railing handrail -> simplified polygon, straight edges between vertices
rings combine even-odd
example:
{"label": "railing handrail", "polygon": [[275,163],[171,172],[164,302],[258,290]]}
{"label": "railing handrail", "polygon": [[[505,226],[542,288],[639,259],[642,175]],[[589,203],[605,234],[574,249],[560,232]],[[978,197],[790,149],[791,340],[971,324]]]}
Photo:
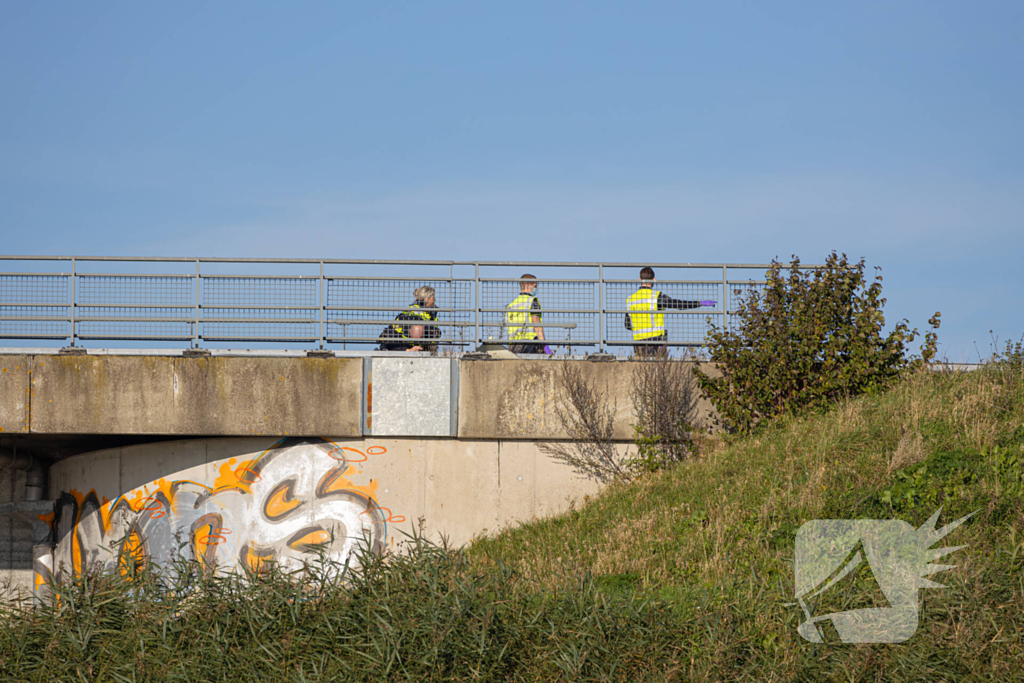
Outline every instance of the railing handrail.
{"label": "railing handrail", "polygon": [[[715,269],[725,268],[748,269],[770,268],[772,264],[732,263],[612,262],[507,261],[453,261],[402,259],[338,259],[282,258],[173,256],[168,257],[130,256],[30,255],[0,255],[0,261],[69,261],[76,260],[80,262],[141,262],[224,263],[294,264],[405,265],[510,267],[517,266],[552,267],[581,267],[594,268],[601,266],[608,268],[670,268]],[[823,268],[825,264],[800,264],[800,269],[812,269]]]}
{"label": "railing handrail", "polygon": [[[325,344],[367,344],[380,339],[371,328],[389,324],[388,318],[408,309],[412,293],[404,289],[410,285],[438,284],[436,306],[419,310],[439,314],[433,324],[452,332],[439,342],[466,346],[500,338],[506,325],[507,297],[514,296],[520,279],[501,269],[518,268],[539,273],[537,295],[543,303],[543,323],[526,322],[523,326],[552,330],[551,345],[613,347],[636,345],[621,316],[637,312],[628,310],[623,295],[627,285],[639,285],[639,278],[624,278],[620,270],[648,267],[670,271],[654,287],[685,299],[717,302],[701,309],[659,311],[672,332],[665,343],[670,346],[700,346],[710,320],[727,327],[737,291],[765,284],[763,279],[742,278],[741,272],[770,269],[774,264],[732,263],[662,263],[562,261],[468,261],[412,259],[338,259],[154,256],[0,255],[0,262],[70,264],[50,273],[31,265],[32,272],[0,272],[0,339],[66,339],[73,347],[79,339],[188,341],[196,348],[204,341],[295,342]],[[82,265],[92,263],[183,264],[182,272],[82,272]],[[205,264],[285,266],[269,272],[203,272]],[[716,271],[695,273],[687,280],[679,271]],[[219,314],[227,309],[242,312],[242,316]],[[806,270],[824,267],[818,264],[800,264]]]}

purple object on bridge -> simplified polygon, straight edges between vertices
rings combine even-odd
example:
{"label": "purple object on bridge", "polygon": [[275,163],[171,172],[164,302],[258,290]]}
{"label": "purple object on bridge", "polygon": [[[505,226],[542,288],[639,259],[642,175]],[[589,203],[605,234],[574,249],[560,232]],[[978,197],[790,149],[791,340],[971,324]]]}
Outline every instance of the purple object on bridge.
{"label": "purple object on bridge", "polygon": [[705,300],[700,302],[702,307],[714,307],[717,305],[717,301],[711,300]]}

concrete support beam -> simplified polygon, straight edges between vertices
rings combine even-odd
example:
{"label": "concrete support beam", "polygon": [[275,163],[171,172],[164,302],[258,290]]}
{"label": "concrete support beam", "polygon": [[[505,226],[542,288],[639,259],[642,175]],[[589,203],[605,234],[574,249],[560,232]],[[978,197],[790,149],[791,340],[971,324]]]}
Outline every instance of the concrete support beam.
{"label": "concrete support beam", "polygon": [[20,355],[0,355],[0,434],[9,433],[26,433],[30,431],[31,373],[32,356]]}
{"label": "concrete support beam", "polygon": [[[0,356],[0,436],[36,435],[187,436],[317,436],[321,435],[523,440],[569,439],[556,414],[563,397],[560,376],[567,364],[578,367],[613,413],[613,440],[631,442],[635,417],[630,394],[636,362],[602,362],[555,360],[460,360],[424,357],[336,358],[233,356],[55,355]],[[712,407],[702,400],[698,405],[698,420],[706,423]]]}
{"label": "concrete support beam", "polygon": [[355,436],[361,432],[359,423],[362,363],[356,359],[220,357],[37,356],[32,371],[31,432],[46,434],[258,435],[315,435],[327,433]]}

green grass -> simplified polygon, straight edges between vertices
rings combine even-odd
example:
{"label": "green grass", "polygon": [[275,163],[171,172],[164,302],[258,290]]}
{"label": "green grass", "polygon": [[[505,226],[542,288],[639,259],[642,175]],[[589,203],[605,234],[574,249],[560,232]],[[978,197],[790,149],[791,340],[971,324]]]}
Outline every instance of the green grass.
{"label": "green grass", "polygon": [[[131,584],[107,576],[63,588],[57,608],[9,614],[0,628],[0,680],[238,680],[428,680],[931,681],[1024,679],[1024,616],[1024,380],[996,368],[976,373],[922,373],[887,392],[853,399],[824,414],[780,421],[756,436],[705,441],[701,458],[627,486],[615,486],[567,514],[507,530],[459,551],[416,542],[411,553],[382,562],[367,560],[367,570],[341,585],[314,568],[303,585],[276,575],[257,583],[191,575],[201,590],[167,592],[145,575]],[[941,524],[978,509],[978,513],[949,537],[947,545],[969,545],[946,561],[958,567],[931,577],[949,588],[924,590],[920,629],[907,643],[891,645],[810,644],[795,632],[804,615],[793,603],[794,534],[810,518],[901,518],[919,527],[941,504]]]}

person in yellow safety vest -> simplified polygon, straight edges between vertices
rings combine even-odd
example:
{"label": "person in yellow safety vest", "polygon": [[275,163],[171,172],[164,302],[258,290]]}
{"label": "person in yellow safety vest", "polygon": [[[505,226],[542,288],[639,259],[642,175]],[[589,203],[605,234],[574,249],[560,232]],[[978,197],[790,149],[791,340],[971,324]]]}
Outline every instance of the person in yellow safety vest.
{"label": "person in yellow safety vest", "polygon": [[418,341],[422,339],[436,339],[440,337],[440,331],[436,324],[429,323],[437,320],[437,311],[423,310],[435,308],[435,289],[428,286],[421,286],[414,291],[415,302],[397,316],[394,323],[386,328],[380,335],[380,349],[392,351],[434,351],[436,344]]}
{"label": "person in yellow safety vest", "polygon": [[507,331],[509,340],[512,342],[509,347],[512,352],[517,354],[530,353],[551,353],[550,349],[544,344],[545,338],[542,324],[541,305],[535,294],[537,284],[535,276],[527,273],[520,277],[520,294],[506,306],[506,311],[503,325]]}
{"label": "person in yellow safety vest", "polygon": [[632,332],[634,342],[641,342],[634,345],[634,357],[648,358],[667,353],[665,344],[668,340],[664,314],[660,312],[667,309],[684,310],[717,305],[716,301],[689,301],[674,299],[653,288],[655,278],[654,269],[645,266],[640,272],[641,287],[627,299],[627,307],[630,312],[625,315],[625,327]]}

